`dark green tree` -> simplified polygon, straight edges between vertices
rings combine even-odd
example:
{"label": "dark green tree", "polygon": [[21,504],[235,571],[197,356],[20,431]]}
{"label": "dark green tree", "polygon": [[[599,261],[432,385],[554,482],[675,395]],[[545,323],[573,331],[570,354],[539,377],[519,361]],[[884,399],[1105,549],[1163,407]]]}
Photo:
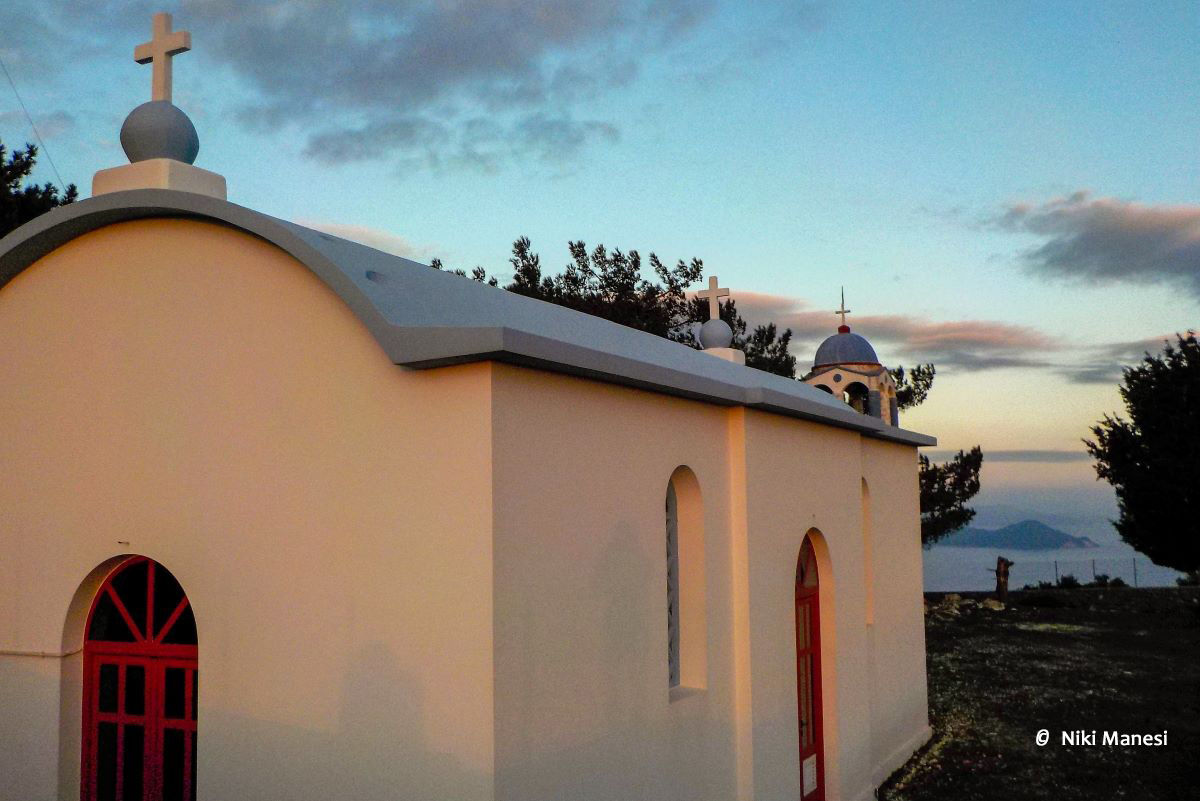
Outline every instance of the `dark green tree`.
{"label": "dark green tree", "polygon": [[[699,348],[694,329],[708,319],[708,304],[688,296],[687,289],[700,281],[704,272],[701,259],[680,260],[673,266],[665,265],[653,252],[649,254],[648,266],[658,280],[650,280],[642,276],[643,261],[638,251],[609,250],[602,244],[589,250],[582,240],[568,243],[572,260],[558,275],[545,275],[528,237],[515,240],[510,261],[515,275],[505,290],[561,305]],[[748,323],[738,314],[734,300],[721,304],[721,316],[734,330],[734,345],[746,353],[746,365],[794,379],[796,360],[788,351],[791,329],[779,333],[775,324],[759,325],[747,335]],[[477,266],[469,277],[496,286],[499,282]],[[431,266],[443,270],[442,261],[435,259]],[[466,277],[464,270],[453,271]]]}
{"label": "dark green tree", "polygon": [[58,188],[49,183],[39,186],[35,184],[22,185],[23,181],[30,175],[36,163],[37,149],[35,145],[26,143],[25,150],[16,150],[8,158],[6,146],[0,141],[0,238],[21,225],[55,207],[74,202],[77,198],[77,190],[74,184],[69,185],[64,194],[60,196]]}
{"label": "dark green tree", "polygon": [[919,455],[919,479],[922,544],[927,547],[968,524],[975,517],[975,510],[965,505],[980,490],[980,473],[983,455],[980,447],[976,446],[966,452],[961,450],[945,464],[934,464],[924,455]]}
{"label": "dark green tree", "polygon": [[[975,517],[975,510],[965,504],[979,492],[982,451],[978,445],[967,451],[960,451],[944,464],[934,464],[924,455],[919,456],[919,476],[922,544],[928,547],[965,526]],[[926,400],[932,387],[936,372],[935,365],[927,363],[917,365],[907,374],[901,365],[889,371],[896,383],[898,407],[902,410],[918,406]]]}
{"label": "dark green tree", "polygon": [[927,397],[932,386],[935,374],[935,368],[933,364],[917,364],[907,376],[904,367],[899,366],[888,371],[896,383],[898,408],[904,410],[920,405]]}
{"label": "dark green tree", "polygon": [[1120,516],[1113,524],[1123,540],[1158,564],[1189,573],[1200,571],[1200,375],[1200,345],[1193,330],[1185,336],[1177,335],[1176,345],[1166,344],[1161,354],[1146,353],[1141,363],[1124,369],[1120,392],[1128,419],[1108,415],[1091,429],[1094,438],[1083,442],[1095,460],[1096,474],[1115,488]]}

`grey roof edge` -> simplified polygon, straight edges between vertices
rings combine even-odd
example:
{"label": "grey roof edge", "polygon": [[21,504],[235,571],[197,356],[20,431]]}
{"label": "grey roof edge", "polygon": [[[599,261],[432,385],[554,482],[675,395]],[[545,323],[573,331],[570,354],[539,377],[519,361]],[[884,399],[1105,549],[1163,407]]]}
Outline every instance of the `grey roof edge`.
{"label": "grey roof edge", "polygon": [[[740,366],[667,340],[578,312],[495,289],[288,222],[215,198],[172,190],[142,189],[105,194],[54,209],[0,238],[0,288],[40,257],[84,233],[124,221],[160,217],[200,219],[236,228],[275,245],[305,265],[351,308],[395,363],[418,369],[489,360],[568,374],[728,406],[738,405],[857,431],[865,436],[917,447],[936,445],[936,438],[895,427],[857,413],[823,393],[797,381]],[[401,291],[431,289],[470,301],[458,318],[447,309],[406,303]],[[377,277],[386,281],[395,278],[401,287],[374,286]],[[547,320],[541,331],[529,321]],[[368,264],[385,272],[366,269]]]}

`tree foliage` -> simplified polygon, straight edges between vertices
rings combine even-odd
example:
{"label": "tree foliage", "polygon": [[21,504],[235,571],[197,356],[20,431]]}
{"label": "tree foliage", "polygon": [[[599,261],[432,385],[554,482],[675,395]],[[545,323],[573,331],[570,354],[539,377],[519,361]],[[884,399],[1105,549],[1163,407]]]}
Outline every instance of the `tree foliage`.
{"label": "tree foliage", "polygon": [[77,199],[78,193],[74,184],[69,185],[61,197],[57,188],[50,183],[39,186],[35,184],[22,185],[23,181],[30,175],[36,163],[37,149],[35,145],[27,143],[24,150],[16,150],[6,159],[7,149],[0,141],[0,238],[26,222],[57,206],[72,203]]}
{"label": "tree foliage", "polygon": [[1120,392],[1128,420],[1108,415],[1091,429],[1094,438],[1083,441],[1095,461],[1096,474],[1115,488],[1120,518],[1113,524],[1124,541],[1156,563],[1186,572],[1200,571],[1200,373],[1200,347],[1194,331],[1185,336],[1177,335],[1177,345],[1167,344],[1159,356],[1146,353],[1142,363],[1124,369]]}
{"label": "tree foliage", "polygon": [[523,237],[515,241],[510,261],[514,269],[514,281],[506,288],[516,293],[558,304],[676,341],[686,342],[690,334],[686,289],[700,280],[704,269],[701,260],[679,261],[670,268],[653,253],[649,254],[648,267],[658,279],[658,283],[642,276],[642,258],[638,251],[609,250],[602,244],[589,250],[583,241],[569,242],[571,260],[560,274],[549,276],[543,275],[538,255],[532,252],[529,239]]}
{"label": "tree foliage", "polygon": [[968,524],[975,517],[975,510],[965,505],[980,490],[980,471],[982,463],[982,451],[978,445],[966,452],[961,450],[945,464],[934,464],[924,455],[919,456],[919,478],[922,544],[927,547]]}
{"label": "tree foliage", "polygon": [[[977,445],[969,451],[960,451],[944,464],[935,464],[923,455],[919,457],[919,476],[922,544],[928,547],[965,526],[975,517],[975,510],[965,504],[978,493],[981,486],[980,473],[983,459],[981,448]],[[907,375],[902,365],[889,370],[896,383],[898,408],[902,410],[917,407],[926,400],[932,387],[936,371],[933,363],[915,365]]]}
{"label": "tree foliage", "polygon": [[918,364],[906,375],[904,367],[899,366],[888,371],[896,383],[898,408],[903,410],[919,406],[927,397],[932,386],[936,370],[933,364]]}
{"label": "tree foliage", "polygon": [[[658,281],[643,277],[643,261],[639,251],[608,250],[602,243],[589,250],[583,241],[569,242],[570,262],[557,275],[546,275],[528,237],[515,240],[509,261],[514,271],[513,281],[504,287],[508,291],[554,303],[698,348],[695,327],[708,319],[708,304],[688,295],[686,291],[703,277],[703,262],[697,258],[667,266],[652,251],[646,264]],[[758,326],[747,335],[748,325],[737,311],[734,300],[721,304],[721,316],[734,331],[734,346],[745,351],[747,366],[794,378],[796,359],[787,352],[792,334],[790,329],[780,333],[774,324]],[[496,286],[499,282],[481,267],[474,268],[469,277]],[[432,266],[438,269],[445,267],[436,258]],[[464,270],[455,270],[457,274],[467,276]]]}

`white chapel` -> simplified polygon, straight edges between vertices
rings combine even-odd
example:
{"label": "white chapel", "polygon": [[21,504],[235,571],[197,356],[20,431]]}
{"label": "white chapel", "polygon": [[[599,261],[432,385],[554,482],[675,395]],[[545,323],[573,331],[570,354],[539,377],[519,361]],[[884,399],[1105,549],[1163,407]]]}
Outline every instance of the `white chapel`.
{"label": "white chapel", "polygon": [[[194,166],[200,141],[188,116],[171,102],[171,59],[191,45],[163,13],[134,58],[152,64],[153,99],[130,113],[120,135],[131,164],[97,172],[91,198],[53,210],[0,239],[0,791],[0,801],[372,800],[455,801],[803,801],[872,798],[876,786],[928,739],[916,449],[935,440],[900,427],[891,381],[865,338],[822,344],[807,384],[747,368],[718,324],[705,327],[704,351],[465,279],[228,202],[225,178]],[[706,295],[715,306],[724,292],[714,279]]]}

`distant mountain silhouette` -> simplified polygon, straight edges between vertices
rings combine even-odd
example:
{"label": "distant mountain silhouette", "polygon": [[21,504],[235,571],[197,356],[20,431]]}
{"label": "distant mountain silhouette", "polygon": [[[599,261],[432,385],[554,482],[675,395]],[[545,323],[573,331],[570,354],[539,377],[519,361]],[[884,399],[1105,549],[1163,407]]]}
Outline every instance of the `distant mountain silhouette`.
{"label": "distant mountain silhouette", "polygon": [[969,527],[945,538],[940,545],[956,547],[990,547],[1017,550],[1046,550],[1099,547],[1096,543],[1085,536],[1073,536],[1035,520],[1026,520],[993,530]]}

